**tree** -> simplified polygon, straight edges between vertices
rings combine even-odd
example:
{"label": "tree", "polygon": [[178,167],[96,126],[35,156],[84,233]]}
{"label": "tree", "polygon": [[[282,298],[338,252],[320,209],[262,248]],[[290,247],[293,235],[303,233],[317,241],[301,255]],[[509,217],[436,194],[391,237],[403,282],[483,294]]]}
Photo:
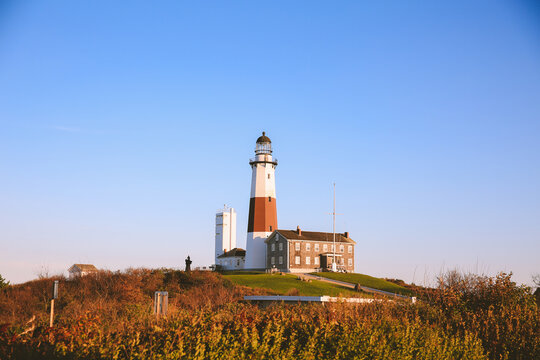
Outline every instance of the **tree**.
{"label": "tree", "polygon": [[10,282],[4,279],[0,273],[0,289],[4,288],[10,285]]}

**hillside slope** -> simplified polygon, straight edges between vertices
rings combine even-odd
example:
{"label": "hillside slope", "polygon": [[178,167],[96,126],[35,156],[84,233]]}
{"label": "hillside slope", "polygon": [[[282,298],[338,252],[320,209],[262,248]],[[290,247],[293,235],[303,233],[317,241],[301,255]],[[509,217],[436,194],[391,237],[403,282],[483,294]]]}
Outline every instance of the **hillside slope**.
{"label": "hillside slope", "polygon": [[313,273],[313,274],[318,276],[341,281],[353,284],[359,284],[363,286],[398,294],[410,296],[414,295],[411,290],[380,278],[376,278],[371,276],[357,273],[339,273],[323,272]]}
{"label": "hillside slope", "polygon": [[235,286],[216,273],[195,271],[190,274],[181,271],[169,269],[130,269],[122,272],[101,271],[97,274],[71,280],[61,277],[39,279],[22,284],[10,286],[0,291],[0,324],[6,323],[22,325],[33,316],[44,323],[48,320],[50,305],[51,288],[53,280],[59,280],[59,296],[55,305],[56,321],[61,322],[68,319],[76,318],[90,312],[116,323],[119,318],[125,319],[151,316],[154,291],[169,291],[169,312],[173,314],[181,309],[217,308],[222,305],[239,301],[244,295],[265,294],[265,290],[257,290]]}
{"label": "hillside slope", "polygon": [[[170,269],[134,269],[123,272],[104,272],[69,281],[61,277],[54,327],[48,328],[49,295],[54,278],[41,279],[0,289],[0,360],[21,359],[217,359],[222,357],[260,359],[326,359],[376,358],[453,359],[540,359],[540,325],[538,307],[529,288],[516,286],[507,274],[500,274],[495,278],[450,274],[431,292],[429,301],[421,301],[414,305],[395,301],[358,305],[336,303],[323,305],[285,305],[277,303],[265,308],[241,301],[244,295],[269,293],[268,289],[253,289],[236,285],[225,277],[215,273],[194,271],[190,274]],[[158,320],[152,314],[153,293],[157,290],[169,291],[169,315]],[[301,282],[278,275],[272,275],[279,281]]]}
{"label": "hillside slope", "polygon": [[363,296],[357,292],[344,287],[319,281],[313,281],[309,282],[297,280],[297,276],[289,274],[268,274],[262,273],[246,274],[242,272],[238,272],[234,273],[230,272],[222,276],[237,285],[258,289],[266,289],[276,294],[285,295],[324,296],[322,295],[335,296],[354,297]]}

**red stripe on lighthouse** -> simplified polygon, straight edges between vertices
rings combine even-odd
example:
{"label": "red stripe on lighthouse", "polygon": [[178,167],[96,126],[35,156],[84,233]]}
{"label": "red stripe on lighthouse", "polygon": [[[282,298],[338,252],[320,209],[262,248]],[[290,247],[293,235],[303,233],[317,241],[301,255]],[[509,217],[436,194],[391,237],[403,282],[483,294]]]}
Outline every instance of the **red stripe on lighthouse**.
{"label": "red stripe on lighthouse", "polygon": [[270,232],[277,229],[277,220],[276,199],[271,197],[256,197],[250,199],[249,215],[248,222],[248,233],[253,232]]}

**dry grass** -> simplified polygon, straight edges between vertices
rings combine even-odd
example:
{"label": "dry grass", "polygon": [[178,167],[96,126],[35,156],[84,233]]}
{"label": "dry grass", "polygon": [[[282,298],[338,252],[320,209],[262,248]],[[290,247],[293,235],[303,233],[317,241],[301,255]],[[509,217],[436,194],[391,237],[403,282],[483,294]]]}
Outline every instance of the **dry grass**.
{"label": "dry grass", "polygon": [[[362,305],[333,304],[324,306],[288,306],[278,305],[263,309],[238,301],[246,294],[255,294],[256,290],[236,286],[218,274],[206,272],[193,272],[191,276],[179,271],[163,269],[155,270],[133,269],[125,272],[105,272],[71,281],[60,279],[60,297],[58,301],[56,325],[52,330],[47,327],[49,298],[52,279],[42,279],[0,290],[0,329],[0,359],[42,358],[133,359],[166,358],[219,358],[225,355],[236,358],[288,358],[307,359],[338,358],[453,359],[457,358],[526,359],[540,358],[539,312],[529,289],[515,285],[506,273],[493,278],[447,273],[436,289],[430,289],[428,300],[415,305],[399,303],[385,303]],[[151,314],[152,295],[157,290],[169,291],[169,318],[157,321]],[[31,315],[36,315],[36,329],[21,336]]]}

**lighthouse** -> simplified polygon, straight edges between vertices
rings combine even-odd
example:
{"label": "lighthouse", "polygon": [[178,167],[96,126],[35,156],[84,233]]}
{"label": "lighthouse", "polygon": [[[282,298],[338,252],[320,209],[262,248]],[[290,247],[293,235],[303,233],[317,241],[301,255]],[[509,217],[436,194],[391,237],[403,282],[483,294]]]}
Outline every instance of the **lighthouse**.
{"label": "lighthouse", "polygon": [[262,269],[266,267],[266,246],[265,241],[272,232],[277,229],[277,219],[275,185],[275,169],[278,161],[272,158],[272,150],[271,141],[264,133],[256,140],[255,156],[249,163],[252,169],[252,175],[251,192],[248,222],[248,229],[246,245],[246,269]]}

